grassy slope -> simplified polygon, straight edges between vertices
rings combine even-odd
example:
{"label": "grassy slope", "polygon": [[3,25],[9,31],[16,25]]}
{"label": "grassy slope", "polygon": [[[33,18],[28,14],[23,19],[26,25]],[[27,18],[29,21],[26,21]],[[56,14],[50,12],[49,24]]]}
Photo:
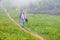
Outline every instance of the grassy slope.
{"label": "grassy slope", "polygon": [[26,28],[32,31],[44,36],[45,37],[49,40],[60,40],[60,16],[56,15],[58,16],[54,15],[47,15],[43,14],[45,15],[41,14],[37,14],[35,15],[33,14],[29,14],[28,16],[29,22],[27,26],[27,23],[25,24]]}
{"label": "grassy slope", "polygon": [[0,40],[38,40],[38,39],[34,37],[29,34],[24,32],[24,31],[17,27],[19,26],[16,25],[10,20],[8,18],[2,10],[0,8]]}
{"label": "grassy slope", "polygon": [[[30,30],[36,33],[41,35],[49,40],[60,40],[60,16],[59,15],[55,16],[57,15],[53,15],[41,14],[27,14],[27,15],[29,22],[27,23],[25,23],[25,27]],[[18,12],[17,14],[15,10],[12,15],[12,13],[11,12],[11,16],[13,16],[15,20],[17,20],[19,22]]]}

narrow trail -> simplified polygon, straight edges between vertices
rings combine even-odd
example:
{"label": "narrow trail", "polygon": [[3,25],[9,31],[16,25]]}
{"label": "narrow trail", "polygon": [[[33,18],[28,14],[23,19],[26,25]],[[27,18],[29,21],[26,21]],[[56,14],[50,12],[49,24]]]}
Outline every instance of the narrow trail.
{"label": "narrow trail", "polygon": [[5,12],[9,19],[17,25],[18,25],[18,27],[22,29],[24,32],[28,33],[37,38],[41,40],[46,40],[46,39],[42,37],[42,36],[30,31],[25,28],[22,28],[20,24],[15,20],[14,21],[13,17],[11,17],[8,11],[1,5],[1,7]]}

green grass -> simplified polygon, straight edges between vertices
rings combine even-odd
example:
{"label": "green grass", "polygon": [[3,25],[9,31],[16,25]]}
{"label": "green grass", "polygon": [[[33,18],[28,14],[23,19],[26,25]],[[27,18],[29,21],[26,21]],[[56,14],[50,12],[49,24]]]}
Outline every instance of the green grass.
{"label": "green grass", "polygon": [[[60,40],[60,15],[54,15],[42,14],[27,14],[28,22],[29,23],[25,23],[25,28],[29,29],[27,30],[31,30],[31,31],[43,36],[44,37],[49,40]],[[19,22],[20,21],[19,16],[18,12],[17,14],[16,11],[13,11],[13,13],[11,13],[11,15],[15,20]]]}
{"label": "green grass", "polygon": [[25,32],[19,28],[18,27],[18,26],[11,21],[7,16],[4,11],[0,8],[0,40],[40,40],[36,38]]}
{"label": "green grass", "polygon": [[50,15],[44,14],[29,14],[27,15],[29,22],[27,23],[25,23],[26,28],[36,33],[41,35],[49,40],[60,40],[60,16],[56,15],[58,16],[54,15]]}

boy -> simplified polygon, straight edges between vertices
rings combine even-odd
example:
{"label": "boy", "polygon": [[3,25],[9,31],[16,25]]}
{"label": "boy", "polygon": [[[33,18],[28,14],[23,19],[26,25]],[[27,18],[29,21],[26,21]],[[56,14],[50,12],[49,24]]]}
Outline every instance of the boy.
{"label": "boy", "polygon": [[26,17],[23,11],[23,9],[21,9],[20,16],[21,22],[21,26],[24,27],[24,22]]}

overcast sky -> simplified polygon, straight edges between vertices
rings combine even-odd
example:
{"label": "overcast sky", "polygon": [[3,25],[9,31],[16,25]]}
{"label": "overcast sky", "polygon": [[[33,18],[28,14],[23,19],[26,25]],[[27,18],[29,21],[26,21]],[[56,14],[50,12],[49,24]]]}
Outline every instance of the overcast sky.
{"label": "overcast sky", "polygon": [[[9,3],[10,2],[12,4],[17,6],[24,6],[24,5],[28,5],[30,2],[35,3],[36,1],[38,1],[38,0],[2,0],[2,2]],[[40,0],[39,0],[40,1]],[[42,0],[41,1],[42,1]]]}
{"label": "overcast sky", "polygon": [[9,0],[15,5],[26,5],[30,3],[30,2],[34,2],[33,3],[37,1],[35,0]]}

